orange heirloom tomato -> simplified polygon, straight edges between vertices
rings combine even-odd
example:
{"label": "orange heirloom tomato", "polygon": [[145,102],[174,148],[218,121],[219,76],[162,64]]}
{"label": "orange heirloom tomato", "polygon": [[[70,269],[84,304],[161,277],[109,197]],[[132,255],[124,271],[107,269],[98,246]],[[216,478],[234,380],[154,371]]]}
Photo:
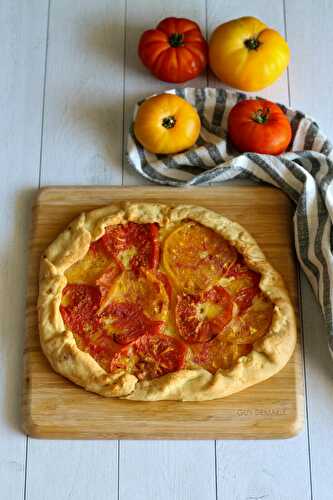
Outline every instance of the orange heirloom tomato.
{"label": "orange heirloom tomato", "polygon": [[162,154],[172,154],[180,152],[189,148],[194,145],[199,136],[201,123],[197,111],[185,100],[173,94],[163,94],[147,99],[139,108],[134,125],[134,133],[137,140],[144,148],[153,153]]}
{"label": "orange heirloom tomato", "polygon": [[288,65],[290,58],[290,50],[284,38],[276,31],[269,28],[259,20],[253,17],[243,17],[220,25],[214,31],[209,43],[209,56],[210,66],[215,75],[227,85],[246,91],[257,91],[270,85],[279,78]]}
{"label": "orange heirloom tomato", "polygon": [[228,118],[228,133],[231,140],[235,147],[241,152],[255,152],[265,154],[277,155],[283,152],[287,147],[291,141],[292,133],[291,126],[288,119],[279,106],[269,101],[261,99],[250,99],[241,101],[232,108]]}
{"label": "orange heirloom tomato", "polygon": [[201,33],[199,26],[194,22],[188,19],[169,17],[160,22],[156,29],[151,29],[144,32],[140,39],[138,51],[143,64],[158,78],[164,81],[176,83],[181,83],[196,77],[204,70],[207,64],[207,43]]}

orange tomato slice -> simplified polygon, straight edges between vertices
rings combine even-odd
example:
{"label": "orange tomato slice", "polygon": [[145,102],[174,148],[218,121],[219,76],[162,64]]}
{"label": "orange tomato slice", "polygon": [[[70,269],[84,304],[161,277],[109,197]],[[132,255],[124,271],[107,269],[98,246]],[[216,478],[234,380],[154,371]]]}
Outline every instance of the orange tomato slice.
{"label": "orange tomato slice", "polygon": [[222,332],[221,337],[224,341],[240,344],[252,344],[265,335],[268,331],[271,325],[272,321],[274,306],[263,294],[259,294],[253,301],[252,305],[245,310],[242,314],[231,321]]}
{"label": "orange tomato slice", "polygon": [[236,250],[230,246],[228,242],[213,230],[195,222],[188,222],[183,224],[172,232],[167,238],[164,244],[163,253],[163,262],[165,269],[178,289],[190,293],[197,293],[210,287],[216,283],[236,260],[237,256]]}
{"label": "orange tomato slice", "polygon": [[166,335],[157,334],[155,335],[143,335],[117,353],[113,358],[111,364],[111,371],[122,369],[137,376],[141,380],[149,380],[180,369],[184,368],[187,348],[185,344],[176,338]]}
{"label": "orange tomato slice", "polygon": [[192,361],[196,364],[202,367],[214,374],[218,369],[228,369],[232,368],[240,357],[249,354],[252,349],[252,345],[242,344],[233,344],[222,341],[218,336],[209,342],[201,344],[194,344],[190,346],[192,354]]}
{"label": "orange tomato slice", "polygon": [[225,276],[226,278],[223,282],[223,286],[227,289],[238,306],[240,312],[244,311],[248,307],[252,304],[253,300],[260,292],[259,284],[260,280],[260,274],[249,269],[240,257],[237,262],[228,270]]}

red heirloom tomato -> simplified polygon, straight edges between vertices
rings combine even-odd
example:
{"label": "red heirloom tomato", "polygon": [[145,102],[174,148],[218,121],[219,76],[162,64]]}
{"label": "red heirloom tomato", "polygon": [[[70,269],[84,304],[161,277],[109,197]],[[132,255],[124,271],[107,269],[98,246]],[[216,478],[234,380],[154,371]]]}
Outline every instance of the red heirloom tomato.
{"label": "red heirloom tomato", "polygon": [[207,64],[207,43],[203,37],[199,27],[196,23],[190,20],[181,18],[170,17],[161,21],[156,28],[145,31],[141,36],[138,49],[139,55],[144,65],[159,79],[167,82],[180,83],[190,80],[198,76],[205,68]]}
{"label": "red heirloom tomato", "polygon": [[241,101],[234,106],[230,112],[228,120],[228,133],[231,140],[235,147],[241,152],[253,152],[273,155],[277,155],[285,151],[291,140],[292,132],[290,124],[286,116],[278,105],[263,99],[251,99]]}

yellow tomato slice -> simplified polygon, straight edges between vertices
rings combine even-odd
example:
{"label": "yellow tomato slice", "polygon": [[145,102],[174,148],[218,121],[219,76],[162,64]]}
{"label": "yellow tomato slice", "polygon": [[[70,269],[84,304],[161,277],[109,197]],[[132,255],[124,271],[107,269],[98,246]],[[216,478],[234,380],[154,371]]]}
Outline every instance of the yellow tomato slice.
{"label": "yellow tomato slice", "polygon": [[197,293],[214,285],[237,259],[237,252],[227,241],[211,229],[194,222],[188,222],[183,224],[172,232],[167,238],[164,244],[163,253],[163,261],[164,267],[178,289],[190,293]]}
{"label": "yellow tomato slice", "polygon": [[169,301],[168,295],[162,282],[158,279],[153,271],[142,269],[138,276],[131,271],[123,271],[119,277],[115,279],[114,283],[101,306],[100,311],[104,310],[110,303],[127,303],[134,304],[140,307],[148,318],[158,321],[165,321],[168,315]]}
{"label": "yellow tomato slice", "polygon": [[113,258],[105,252],[102,245],[99,240],[93,243],[90,247],[84,258],[72,265],[65,273],[68,284],[87,284],[92,285],[96,283],[96,281],[109,266],[117,266],[117,265]]}

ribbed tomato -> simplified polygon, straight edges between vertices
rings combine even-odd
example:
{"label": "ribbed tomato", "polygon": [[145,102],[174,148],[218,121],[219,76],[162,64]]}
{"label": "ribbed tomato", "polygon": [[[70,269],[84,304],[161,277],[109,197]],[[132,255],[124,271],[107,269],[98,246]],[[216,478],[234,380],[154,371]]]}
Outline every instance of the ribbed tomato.
{"label": "ribbed tomato", "polygon": [[242,17],[222,24],[215,29],[209,43],[209,55],[210,67],[215,74],[219,78],[227,85],[246,91],[256,91],[272,84],[282,73],[288,65],[290,57],[290,51],[286,42],[278,32],[270,28],[254,17]]}
{"label": "ribbed tomato", "polygon": [[292,135],[291,126],[288,119],[279,106],[269,101],[262,99],[250,99],[241,101],[234,106],[230,112],[228,119],[228,133],[231,140],[238,151],[243,152],[253,152],[272,155],[277,155],[285,151],[291,141]]}
{"label": "ribbed tomato", "polygon": [[196,23],[190,20],[181,18],[170,17],[161,21],[158,25],[156,29],[151,29],[144,32],[140,39],[138,50],[139,55],[144,65],[159,79],[167,82],[180,83],[197,77],[205,68],[207,64],[207,43],[203,37],[199,27]]}
{"label": "ribbed tomato", "polygon": [[194,107],[186,100],[174,94],[167,93],[151,97],[143,102],[138,109],[133,128],[136,139],[146,150],[156,154],[174,154],[186,150],[193,146],[199,137],[201,124],[199,115]]}

